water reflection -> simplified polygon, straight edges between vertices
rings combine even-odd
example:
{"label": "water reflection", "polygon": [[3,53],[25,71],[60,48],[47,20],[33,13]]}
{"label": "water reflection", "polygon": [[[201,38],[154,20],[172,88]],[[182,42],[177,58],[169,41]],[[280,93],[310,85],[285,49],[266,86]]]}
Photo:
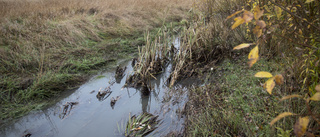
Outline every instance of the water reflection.
{"label": "water reflection", "polygon": [[[142,111],[143,113],[150,112],[151,97],[149,96],[145,96],[141,94],[141,101]],[[150,101],[150,105],[149,103]]]}
{"label": "water reflection", "polygon": [[122,68],[119,66],[117,66],[115,74],[115,77],[116,83],[120,84],[121,82],[121,81],[125,75],[125,72],[127,68],[126,66],[123,68]]}
{"label": "water reflection", "polygon": [[59,131],[56,124],[55,125],[55,121],[54,123],[52,119],[50,116],[50,112],[46,111],[43,111],[43,112],[45,116],[45,117],[49,123],[51,127],[52,130],[51,131],[57,134]]}

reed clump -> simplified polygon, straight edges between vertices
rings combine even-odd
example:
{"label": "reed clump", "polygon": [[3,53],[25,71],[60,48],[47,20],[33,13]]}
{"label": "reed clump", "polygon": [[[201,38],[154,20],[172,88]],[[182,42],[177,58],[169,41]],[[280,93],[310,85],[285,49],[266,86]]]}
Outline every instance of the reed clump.
{"label": "reed clump", "polygon": [[169,53],[169,49],[167,32],[163,29],[158,31],[159,32],[154,38],[154,39],[151,38],[149,33],[146,34],[146,45],[140,48],[139,49],[139,57],[136,59],[134,59],[135,63],[133,63],[134,67],[134,74],[128,77],[126,82],[126,86],[128,87],[132,87],[136,88],[141,87],[141,90],[144,95],[149,95],[151,88],[149,85],[151,79],[155,79],[158,74],[162,73],[168,63],[169,58],[168,57]]}
{"label": "reed clump", "polygon": [[119,130],[121,134],[123,134],[120,128],[124,128],[124,136],[128,137],[137,136],[146,136],[158,128],[158,126],[162,123],[161,119],[157,118],[160,116],[158,115],[154,115],[150,113],[142,113],[142,114],[130,116],[130,115],[125,127],[118,127]]}

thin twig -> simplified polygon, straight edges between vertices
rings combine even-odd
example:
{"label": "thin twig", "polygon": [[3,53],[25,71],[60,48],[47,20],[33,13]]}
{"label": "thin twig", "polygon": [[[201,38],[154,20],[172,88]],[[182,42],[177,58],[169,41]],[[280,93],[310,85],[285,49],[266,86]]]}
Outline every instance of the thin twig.
{"label": "thin twig", "polygon": [[298,43],[291,39],[285,36],[279,35],[280,34],[276,34],[274,35],[279,36],[288,40],[294,43],[301,45],[305,47],[319,49],[310,45],[299,43]]}
{"label": "thin twig", "polygon": [[280,5],[275,3],[271,1],[270,0],[271,3],[277,6],[291,15],[294,16],[302,21],[304,21],[310,25],[311,26],[315,28],[320,31],[320,28],[314,25],[306,20],[305,20],[297,15],[289,11]]}

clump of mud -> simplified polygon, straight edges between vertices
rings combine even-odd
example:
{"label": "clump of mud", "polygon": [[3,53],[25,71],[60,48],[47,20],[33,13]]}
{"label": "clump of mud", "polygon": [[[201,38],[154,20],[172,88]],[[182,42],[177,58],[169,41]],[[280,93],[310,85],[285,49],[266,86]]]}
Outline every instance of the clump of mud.
{"label": "clump of mud", "polygon": [[116,70],[115,79],[117,83],[120,83],[122,79],[125,75],[125,70],[126,72],[127,67],[122,68],[119,66],[117,66]]}

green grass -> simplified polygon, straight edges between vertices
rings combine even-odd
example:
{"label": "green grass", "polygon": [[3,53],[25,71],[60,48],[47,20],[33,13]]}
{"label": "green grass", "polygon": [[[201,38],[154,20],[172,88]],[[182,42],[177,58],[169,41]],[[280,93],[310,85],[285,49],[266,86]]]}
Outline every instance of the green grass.
{"label": "green grass", "polygon": [[262,84],[268,79],[255,78],[254,74],[259,71],[267,71],[277,75],[283,71],[281,67],[279,67],[275,60],[267,61],[262,59],[250,69],[246,63],[246,56],[242,56],[239,60],[234,60],[226,59],[216,67],[214,71],[206,75],[207,79],[207,82],[204,86],[195,88],[190,92],[187,113],[187,135],[190,136],[241,136],[275,136],[278,134],[275,127],[280,127],[285,130],[291,130],[294,123],[295,118],[285,118],[287,121],[280,120],[275,126],[270,127],[269,122],[279,114],[286,111],[290,111],[288,107],[283,107],[288,104],[285,102],[279,102],[279,98],[286,94],[280,92],[283,87],[277,86],[273,89],[273,95],[270,95],[263,89]]}

